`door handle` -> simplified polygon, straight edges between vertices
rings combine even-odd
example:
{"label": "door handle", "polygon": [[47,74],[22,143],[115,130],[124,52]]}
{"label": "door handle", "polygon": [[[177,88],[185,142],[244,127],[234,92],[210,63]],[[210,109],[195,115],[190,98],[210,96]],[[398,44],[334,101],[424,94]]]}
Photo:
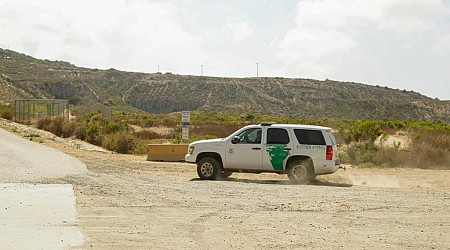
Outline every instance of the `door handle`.
{"label": "door handle", "polygon": [[283,150],[290,151],[292,149],[290,148],[283,148]]}
{"label": "door handle", "polygon": [[253,150],[261,150],[261,148],[254,147],[254,148],[251,149]]}

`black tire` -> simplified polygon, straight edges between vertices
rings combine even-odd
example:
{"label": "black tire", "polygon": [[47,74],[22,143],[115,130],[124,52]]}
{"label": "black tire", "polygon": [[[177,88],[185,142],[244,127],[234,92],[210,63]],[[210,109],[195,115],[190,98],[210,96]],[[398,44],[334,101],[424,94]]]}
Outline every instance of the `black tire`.
{"label": "black tire", "polygon": [[286,170],[288,176],[291,183],[296,184],[307,184],[312,181],[315,177],[315,175],[311,160],[296,160],[289,164],[288,168]]}
{"label": "black tire", "polygon": [[197,163],[197,172],[199,177],[204,180],[215,180],[219,177],[221,170],[221,166],[219,162],[214,158],[210,157],[206,157],[202,159]]}
{"label": "black tire", "polygon": [[226,179],[227,178],[233,174],[233,172],[228,170],[222,170],[220,174],[220,178],[222,179]]}

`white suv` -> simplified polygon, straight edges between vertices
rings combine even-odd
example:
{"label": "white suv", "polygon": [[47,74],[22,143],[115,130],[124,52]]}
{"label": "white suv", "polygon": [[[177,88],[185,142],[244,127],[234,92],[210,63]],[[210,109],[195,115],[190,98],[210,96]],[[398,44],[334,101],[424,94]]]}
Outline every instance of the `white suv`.
{"label": "white suv", "polygon": [[201,179],[212,180],[222,177],[228,177],[234,172],[240,172],[259,173],[263,172],[286,173],[291,181],[296,184],[304,184],[314,179],[316,175],[331,174],[338,170],[340,164],[338,158],[336,141],[330,128],[317,126],[266,123],[262,124],[245,126],[224,139],[203,140],[194,142],[189,145],[188,152],[185,157],[186,162],[197,163],[197,173]]}

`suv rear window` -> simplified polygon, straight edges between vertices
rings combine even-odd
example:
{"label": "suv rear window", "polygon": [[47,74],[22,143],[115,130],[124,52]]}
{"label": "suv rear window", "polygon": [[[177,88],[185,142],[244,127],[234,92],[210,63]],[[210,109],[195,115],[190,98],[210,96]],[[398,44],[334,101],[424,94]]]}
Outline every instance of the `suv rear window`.
{"label": "suv rear window", "polygon": [[325,140],[323,136],[322,131],[318,130],[297,129],[296,129],[294,129],[294,132],[297,139],[300,144],[315,145],[326,145]]}

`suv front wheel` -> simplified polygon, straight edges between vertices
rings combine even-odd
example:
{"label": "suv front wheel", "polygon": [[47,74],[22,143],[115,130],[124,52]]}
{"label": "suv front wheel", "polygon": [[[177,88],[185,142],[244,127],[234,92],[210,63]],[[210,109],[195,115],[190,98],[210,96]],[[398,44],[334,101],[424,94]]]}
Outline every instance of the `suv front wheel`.
{"label": "suv front wheel", "polygon": [[311,164],[310,160],[296,160],[291,163],[286,170],[288,176],[290,181],[294,184],[306,184],[312,181],[315,177],[315,176],[312,164]]}
{"label": "suv front wheel", "polygon": [[199,177],[204,180],[215,180],[219,177],[221,170],[221,166],[219,162],[214,158],[210,157],[206,157],[202,159],[197,163],[197,172]]}

